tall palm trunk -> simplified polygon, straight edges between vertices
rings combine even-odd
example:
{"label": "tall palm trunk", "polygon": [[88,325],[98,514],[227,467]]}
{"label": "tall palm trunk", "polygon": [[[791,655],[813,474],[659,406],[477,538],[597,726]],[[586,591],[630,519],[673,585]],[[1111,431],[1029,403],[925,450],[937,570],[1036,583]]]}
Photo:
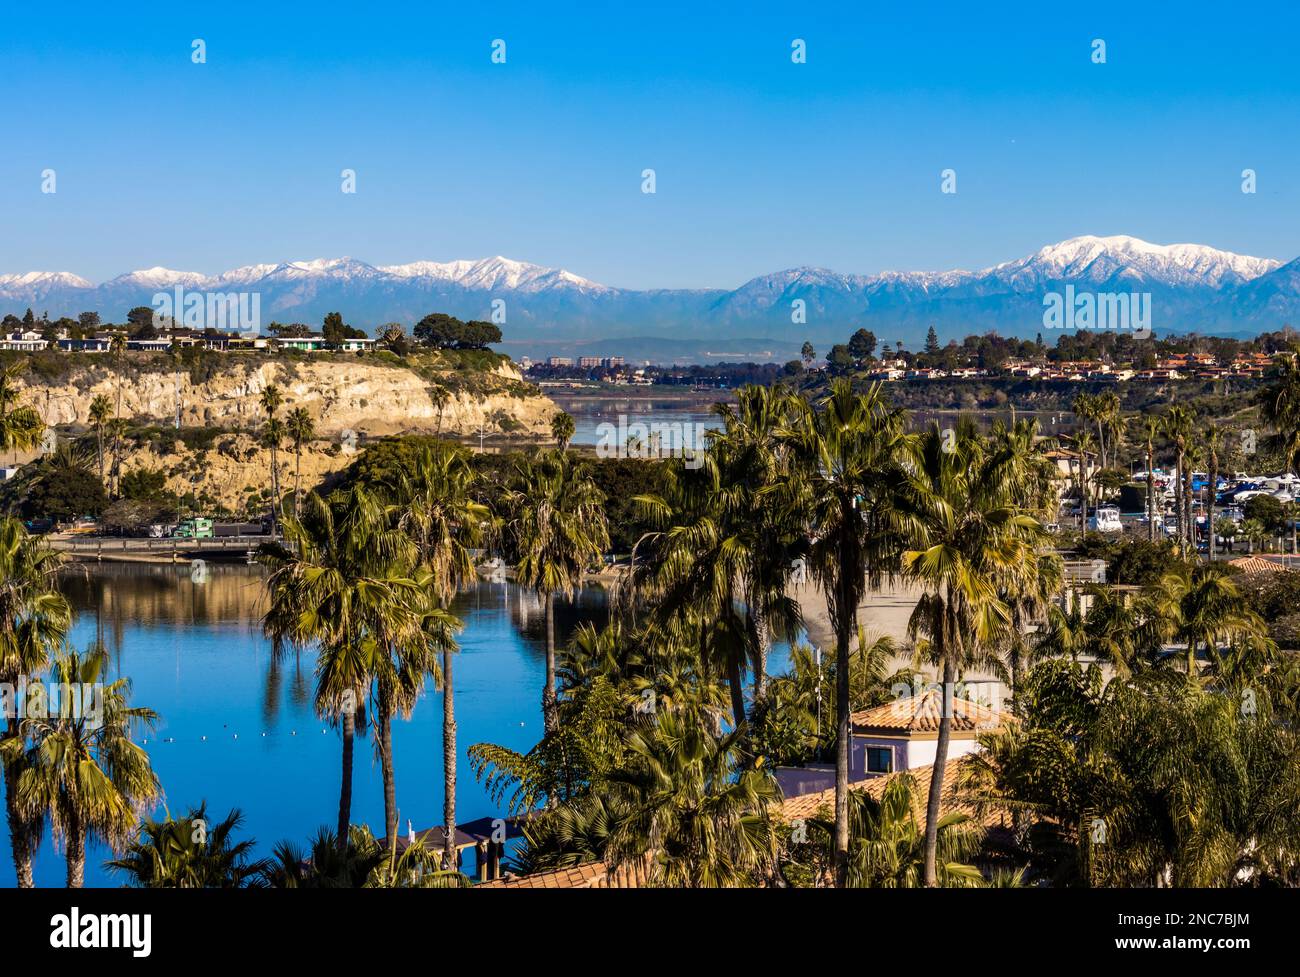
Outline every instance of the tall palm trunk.
{"label": "tall palm trunk", "polygon": [[740,658],[740,651],[734,648],[727,653],[728,682],[733,713],[733,720],[738,730],[745,722],[746,717]]}
{"label": "tall palm trunk", "polygon": [[68,813],[65,826],[66,858],[67,869],[66,882],[67,888],[82,888],[84,883],[85,853],[85,838],[80,816],[73,810]]}
{"label": "tall palm trunk", "polygon": [[548,735],[558,731],[557,699],[555,685],[555,640],[554,617],[554,595],[550,593],[544,595],[546,640],[545,683],[542,699],[544,730]]}
{"label": "tall palm trunk", "polygon": [[301,462],[301,443],[295,444],[295,468],[294,491],[294,511],[295,519],[299,518],[300,510],[300,484]]}
{"label": "tall palm trunk", "polygon": [[1189,553],[1194,557],[1196,552],[1196,526],[1194,514],[1193,482],[1189,463],[1187,471],[1184,476],[1184,500],[1186,508],[1186,520],[1185,524],[1188,538]]}
{"label": "tall palm trunk", "polygon": [[[29,821],[20,815],[16,801],[16,785],[19,771],[16,764],[5,765],[4,776],[6,796],[6,812],[11,841],[11,846],[18,888],[34,888],[32,845]],[[17,718],[10,718],[8,725],[9,736],[16,736],[18,723]]]}
{"label": "tall palm trunk", "polygon": [[750,613],[748,617],[752,641],[754,645],[754,665],[755,673],[753,685],[755,703],[765,696],[768,678],[766,668],[769,649],[769,629],[767,620],[760,614]]}
{"label": "tall palm trunk", "polygon": [[270,449],[271,459],[271,474],[273,498],[272,503],[272,533],[275,533],[279,525],[280,496],[277,448],[273,441]]}
{"label": "tall palm trunk", "polygon": [[1088,483],[1089,475],[1087,468],[1086,456],[1081,450],[1079,462],[1080,479],[1079,484],[1081,510],[1080,523],[1081,535],[1086,533],[1087,529],[1089,494],[1089,487]]}
{"label": "tall palm trunk", "polygon": [[350,709],[344,711],[342,718],[343,727],[342,766],[338,823],[337,844],[340,851],[346,850],[350,823],[350,813],[352,793],[352,778],[355,723],[355,711]]}
{"label": "tall palm trunk", "polygon": [[1148,439],[1147,446],[1147,499],[1148,521],[1148,542],[1154,542],[1155,538],[1154,518],[1155,512],[1155,498],[1154,494],[1155,484],[1153,469],[1153,442]]}
{"label": "tall palm trunk", "polygon": [[124,353],[119,355],[114,422],[113,449],[113,461],[111,473],[113,485],[112,492],[113,497],[117,498],[119,494],[121,443],[121,436],[120,427]]}
{"label": "tall palm trunk", "polygon": [[1216,534],[1214,522],[1215,496],[1217,477],[1217,453],[1211,453],[1210,463],[1208,475],[1209,481],[1207,492],[1207,519],[1208,541],[1208,554],[1209,562],[1213,563],[1216,555]]}
{"label": "tall palm trunk", "polygon": [[100,483],[103,485],[105,474],[105,464],[104,453],[102,424],[96,424],[97,456]]}
{"label": "tall palm trunk", "polygon": [[850,677],[850,623],[856,616],[856,607],[845,606],[852,602],[843,592],[847,587],[841,583],[841,593],[835,614],[836,640],[835,695],[837,732],[836,740],[835,805],[835,839],[833,857],[835,887],[844,889],[847,885],[849,844],[849,773],[851,748]]}
{"label": "tall palm trunk", "polygon": [[1184,552],[1184,518],[1183,495],[1183,474],[1185,466],[1185,457],[1181,446],[1177,452],[1177,468],[1174,480],[1175,495],[1176,537],[1178,541],[1180,554]]}
{"label": "tall palm trunk", "polygon": [[456,822],[456,809],[455,800],[457,769],[457,755],[452,652],[450,648],[443,648],[443,753],[444,775],[444,869],[451,870],[456,867],[455,828]]}
{"label": "tall palm trunk", "polygon": [[396,837],[397,825],[397,812],[395,794],[395,783],[392,742],[392,712],[390,707],[382,705],[379,711],[379,726],[381,770],[383,784],[386,836],[390,841]]}
{"label": "tall palm trunk", "polygon": [[937,887],[937,836],[942,788],[949,746],[951,727],[953,684],[955,680],[955,669],[951,656],[945,655],[944,660],[941,716],[936,747],[936,754],[928,793],[925,838],[924,884],[928,887]]}

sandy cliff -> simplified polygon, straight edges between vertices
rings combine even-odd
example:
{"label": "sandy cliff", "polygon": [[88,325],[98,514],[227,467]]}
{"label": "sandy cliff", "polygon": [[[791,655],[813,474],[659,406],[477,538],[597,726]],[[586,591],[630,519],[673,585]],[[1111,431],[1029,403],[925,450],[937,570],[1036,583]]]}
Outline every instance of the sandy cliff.
{"label": "sandy cliff", "polygon": [[182,428],[222,429],[206,449],[194,449],[166,435],[143,444],[130,437],[122,461],[123,473],[142,468],[165,472],[169,491],[198,492],[233,512],[254,511],[248,496],[270,489],[271,458],[259,438],[266,419],[259,399],[268,385],[276,385],[284,396],[280,417],[301,406],[312,415],[316,434],[297,458],[287,438],[279,454],[282,491],[291,491],[299,464],[303,491],[317,485],[323,476],[348,466],[369,439],[400,433],[440,433],[445,436],[505,435],[549,440],[549,425],[557,405],[525,383],[509,360],[491,369],[438,371],[436,360],[425,359],[420,370],[371,357],[289,360],[231,357],[201,371],[171,370],[165,360],[129,362],[120,370],[105,358],[48,379],[30,371],[22,380],[22,401],[38,409],[47,424],[76,432],[88,427],[91,401],[102,393],[115,407],[120,393],[121,415],[133,426],[172,426],[179,398]]}
{"label": "sandy cliff", "polygon": [[[524,397],[519,375],[508,362],[493,372],[475,374],[473,387],[429,379],[409,368],[358,358],[354,360],[291,361],[250,360],[232,362],[197,384],[189,372],[152,371],[128,366],[121,384],[121,415],[135,422],[174,423],[179,398],[182,426],[253,429],[265,419],[258,399],[268,384],[278,385],[284,397],[284,412],[303,405],[312,415],[320,437],[336,437],[346,430],[372,436],[407,432],[434,433],[441,426],[433,392],[445,386],[451,397],[442,409],[441,432],[450,436],[477,434],[482,426],[490,433],[547,434],[555,405],[540,393]],[[92,398],[101,393],[117,404],[118,374],[108,364],[78,370],[50,382],[27,376],[25,397],[51,425],[86,425]]]}

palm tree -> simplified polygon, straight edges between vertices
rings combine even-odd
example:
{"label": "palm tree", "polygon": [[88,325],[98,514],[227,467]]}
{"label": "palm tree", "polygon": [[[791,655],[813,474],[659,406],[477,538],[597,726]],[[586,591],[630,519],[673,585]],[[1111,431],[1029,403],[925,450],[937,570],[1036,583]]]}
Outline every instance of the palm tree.
{"label": "palm tree", "polygon": [[676,465],[668,468],[666,496],[644,495],[636,499],[656,527],[663,527],[652,539],[652,550],[642,567],[655,602],[649,628],[664,640],[697,645],[700,662],[708,673],[724,675],[729,687],[734,726],[741,728],[746,721],[743,676],[748,632],[741,619],[739,590],[750,562],[750,538],[743,534],[723,504],[726,489],[716,452],[707,452],[698,470]]}
{"label": "palm tree", "polygon": [[278,447],[284,436],[283,426],[276,417],[277,412],[283,402],[283,397],[278,387],[269,383],[264,389],[260,397],[260,403],[267,416],[267,424],[264,435],[264,439],[270,449],[273,505],[271,514],[272,524],[272,535],[276,533],[280,515],[281,499],[279,485],[278,456]]}
{"label": "palm tree", "polygon": [[[1294,885],[1298,820],[1273,813],[1300,805],[1300,743],[1292,726],[1267,715],[1268,700],[1261,695],[1259,715],[1244,712],[1235,697],[1208,690],[1179,673],[1159,671],[1103,683],[1099,671],[1061,662],[1039,664],[1030,678],[1033,706],[1019,723],[1000,734],[981,738],[985,748],[971,756],[968,792],[1044,818],[1043,827],[1058,825],[1057,840],[1044,867],[1057,882],[1128,887],[1183,886]],[[1092,827],[1099,819],[1105,828],[1105,844],[1091,844]]]}
{"label": "palm tree", "polygon": [[1163,418],[1164,434],[1173,442],[1176,452],[1175,505],[1177,516],[1177,534],[1179,541],[1180,552],[1185,553],[1185,543],[1193,537],[1193,532],[1187,521],[1190,510],[1190,501],[1186,498],[1190,487],[1190,479],[1187,475],[1188,462],[1187,455],[1190,446],[1194,417],[1190,410],[1180,405],[1173,405]]}
{"label": "palm tree", "polygon": [[[151,709],[129,705],[130,679],[105,682],[109,657],[102,646],[93,646],[84,653],[72,651],[55,656],[52,678],[62,687],[93,691],[100,701],[97,709],[64,708],[56,715],[23,719],[22,731],[33,743],[26,753],[26,767],[17,779],[17,806],[30,817],[49,816],[54,835],[65,840],[68,888],[80,888],[83,884],[87,841],[99,839],[115,850],[127,844],[143,813],[161,796],[161,788],[146,752],[131,739],[133,729],[152,730],[159,718]],[[13,750],[12,740],[5,747]]]}
{"label": "palm tree", "polygon": [[429,393],[431,401],[438,411],[437,435],[440,436],[443,423],[443,416],[445,408],[450,402],[452,398],[451,393],[448,388],[442,385],[434,385],[429,388]]}
{"label": "palm tree", "polygon": [[122,428],[122,414],[121,410],[122,388],[125,375],[125,363],[127,347],[126,336],[121,332],[115,332],[110,340],[110,354],[117,364],[113,434],[113,462],[111,474],[113,484],[111,493],[116,499],[118,492]]}
{"label": "palm tree", "polygon": [[714,412],[723,418],[724,429],[710,434],[710,448],[699,457],[699,467],[683,464],[667,469],[667,496],[645,495],[636,498],[659,531],[652,546],[653,587],[659,598],[655,621],[681,634],[702,632],[704,657],[728,677],[735,725],[744,724],[746,715],[742,675],[746,658],[754,676],[754,699],[761,699],[766,683],[766,660],[771,633],[796,634],[800,620],[798,606],[786,593],[795,559],[806,549],[804,528],[796,512],[786,506],[779,492],[788,448],[776,435],[794,408],[786,394],[751,385],[738,391],[737,406],[719,405]]}
{"label": "palm tree", "polygon": [[1211,663],[1218,658],[1220,642],[1263,642],[1266,637],[1266,625],[1221,565],[1210,564],[1165,574],[1153,589],[1151,600],[1155,616],[1164,627],[1166,637],[1186,644],[1185,663],[1186,674],[1192,678],[1198,675],[1197,655],[1203,649]]}
{"label": "palm tree", "polygon": [[[1009,426],[998,419],[990,432],[990,450],[1003,456],[1017,471],[1015,478],[1022,503],[1044,522],[1055,509],[1058,496],[1057,469],[1049,454],[1056,446],[1055,439],[1040,437],[1038,421],[1032,419],[1013,421]],[[1031,653],[1029,638],[1032,624],[1043,624],[1056,597],[1061,591],[1064,569],[1062,561],[1054,553],[1045,553],[1039,556],[1039,572],[1024,587],[1006,590],[1003,595],[1012,614],[1012,626],[1007,630],[1000,654],[1007,664],[1013,705],[1026,662]]]}
{"label": "palm tree", "polygon": [[1211,563],[1215,560],[1217,531],[1215,525],[1215,513],[1216,491],[1220,457],[1219,453],[1223,446],[1223,431],[1218,426],[1211,424],[1206,428],[1205,441],[1205,450],[1208,456],[1207,520],[1206,522],[1208,538],[1208,559]]}
{"label": "palm tree", "polygon": [[263,631],[274,641],[299,647],[318,644],[316,707],[320,714],[341,721],[343,742],[342,771],[337,838],[346,843],[350,823],[353,745],[357,710],[373,682],[380,687],[377,703],[380,709],[380,748],[384,784],[386,826],[391,837],[397,828],[389,722],[393,712],[403,710],[418,690],[413,669],[425,668],[420,591],[415,580],[405,575],[414,560],[410,539],[393,526],[386,508],[364,487],[356,486],[323,498],[313,491],[303,499],[303,515],[284,522],[284,543],[263,544],[262,558],[273,570],[267,582],[270,603],[263,620]]}
{"label": "palm tree", "polygon": [[126,877],[127,886],[142,888],[244,888],[254,884],[265,871],[266,863],[250,859],[256,843],[253,839],[234,842],[234,835],[243,822],[241,811],[234,809],[221,821],[209,826],[205,802],[182,818],[159,820],[145,818],[140,826],[140,836],[130,844],[124,854],[105,863],[105,867]]}
{"label": "palm tree", "polygon": [[310,414],[304,407],[296,407],[289,412],[286,425],[287,433],[293,444],[295,456],[294,495],[294,511],[295,517],[299,515],[301,454],[304,444],[314,437],[314,424]]}
{"label": "palm tree", "polygon": [[836,638],[835,676],[836,740],[835,872],[836,887],[847,885],[849,833],[848,778],[850,742],[850,644],[857,631],[857,610],[868,587],[877,587],[898,568],[898,557],[911,529],[909,480],[902,463],[909,438],[903,432],[903,415],[888,406],[878,383],[856,394],[847,378],[835,381],[819,411],[803,400],[796,405],[794,420],[781,432],[792,453],[793,473],[779,492],[789,508],[803,514],[811,542],[809,568],[824,593]]}
{"label": "palm tree", "polygon": [[[1101,468],[1117,461],[1120,437],[1123,429],[1122,424],[1121,402],[1117,394],[1113,390],[1100,394],[1095,400],[1095,412],[1101,456]],[[1111,450],[1107,452],[1108,444]]]}
{"label": "palm tree", "polygon": [[1102,469],[1099,466],[1096,472],[1088,473],[1089,464],[1088,459],[1093,452],[1094,440],[1090,432],[1084,430],[1076,436],[1075,446],[1079,456],[1081,513],[1081,534],[1087,530],[1088,508],[1091,495],[1089,484]]}
{"label": "palm tree", "polygon": [[1068,607],[1053,606],[1048,609],[1045,627],[1038,631],[1035,637],[1034,659],[1055,658],[1067,658],[1072,661],[1077,661],[1081,655],[1087,654],[1091,647],[1086,617],[1078,594],[1072,592]]}
{"label": "palm tree", "polygon": [[[925,847],[925,827],[917,821],[914,799],[919,788],[913,777],[905,772],[890,778],[878,799],[864,790],[853,791],[850,803],[850,853],[848,885],[852,888],[920,888],[924,883]],[[942,887],[979,887],[985,882],[978,869],[968,862],[978,854],[984,831],[966,814],[952,812],[945,815],[938,824],[938,884]],[[834,824],[823,817],[810,819],[808,827],[829,836]]]}
{"label": "palm tree", "polygon": [[455,797],[458,759],[454,700],[453,655],[457,648],[453,635],[462,624],[446,610],[453,595],[475,576],[470,549],[482,539],[482,528],[491,517],[489,508],[471,498],[475,477],[462,450],[440,443],[436,449],[426,448],[415,461],[411,472],[402,474],[397,493],[401,526],[415,542],[419,560],[428,574],[433,606],[425,617],[425,633],[442,652],[444,804],[444,868],[455,865]]}
{"label": "palm tree", "polygon": [[504,498],[506,513],[504,531],[510,548],[517,557],[516,574],[520,585],[534,590],[545,605],[546,651],[546,677],[542,700],[545,731],[552,734],[558,727],[555,682],[554,600],[557,594],[568,598],[580,584],[587,567],[600,559],[609,543],[603,496],[584,468],[561,451],[549,451],[517,466],[513,486]]}
{"label": "palm tree", "polygon": [[723,421],[723,430],[712,442],[724,485],[720,500],[727,521],[739,530],[733,534],[744,540],[745,559],[741,567],[746,630],[756,701],[762,699],[767,681],[766,659],[773,630],[792,636],[802,624],[798,604],[786,594],[796,561],[806,554],[806,540],[798,513],[790,511],[782,502],[779,485],[789,469],[788,449],[778,434],[797,409],[794,397],[784,390],[750,384],[737,392],[736,404],[715,404],[714,411]]}
{"label": "palm tree", "polygon": [[[0,679],[10,690],[18,687],[19,677],[42,673],[47,669],[51,653],[62,645],[71,623],[71,610],[55,581],[62,558],[39,538],[29,536],[18,518],[0,517]],[[31,860],[39,826],[19,809],[16,794],[17,782],[26,764],[19,721],[16,714],[8,716],[0,751],[3,752],[7,818],[18,887],[31,888],[34,883]]]}
{"label": "palm tree", "polygon": [[926,886],[937,885],[937,836],[940,798],[952,722],[951,695],[959,670],[990,660],[990,651],[1013,622],[1004,594],[1030,588],[1039,570],[1038,543],[1044,534],[1041,524],[1030,514],[1018,483],[1018,466],[1004,453],[992,451],[973,429],[963,425],[954,444],[935,425],[918,440],[913,461],[921,494],[921,518],[916,547],[902,554],[903,573],[924,590],[908,624],[912,634],[925,633],[935,659],[941,663],[944,697],[927,806],[925,868]]}
{"label": "palm tree", "polygon": [[660,711],[651,729],[635,729],[627,739],[628,761],[610,777],[609,792],[614,819],[605,856],[615,867],[647,864],[650,884],[678,888],[736,887],[752,885],[770,871],[775,855],[775,834],[767,809],[779,796],[770,773],[744,762],[741,756],[742,731],[736,730],[719,737],[679,713]]}
{"label": "palm tree", "polygon": [[1147,495],[1146,504],[1148,520],[1148,542],[1155,542],[1155,519],[1156,511],[1154,461],[1154,444],[1156,437],[1160,434],[1162,425],[1160,419],[1151,415],[1146,415],[1142,418],[1141,431],[1146,445]]}
{"label": "palm tree", "polygon": [[[1263,420],[1274,429],[1275,433],[1271,440],[1275,448],[1280,451],[1286,465],[1293,470],[1300,459],[1300,353],[1294,350],[1276,357],[1274,379],[1258,396]],[[1291,525],[1291,552],[1297,552],[1297,534],[1296,519],[1288,518]]]}
{"label": "palm tree", "polygon": [[89,419],[96,436],[99,477],[102,484],[105,476],[104,431],[111,416],[111,403],[105,395],[99,393],[92,401],[89,408]]}
{"label": "palm tree", "polygon": [[569,444],[575,432],[575,423],[573,417],[566,412],[562,410],[554,414],[551,421],[551,430],[552,436],[561,452],[566,451]]}
{"label": "palm tree", "polygon": [[1100,408],[1097,398],[1085,391],[1081,391],[1076,396],[1072,404],[1072,410],[1076,417],[1085,422],[1084,426],[1085,430],[1087,421],[1096,421],[1099,437],[1101,430]]}
{"label": "palm tree", "polygon": [[0,370],[0,450],[10,450],[15,451],[34,448],[40,441],[46,426],[35,409],[19,402],[20,398],[17,381],[26,368],[27,361],[18,361]]}
{"label": "palm tree", "polygon": [[484,528],[491,518],[491,510],[473,499],[475,476],[462,450],[444,442],[422,449],[409,470],[400,473],[395,492],[400,509],[399,525],[413,539],[420,562],[431,572],[438,602],[445,605],[458,589],[473,578],[474,572],[470,548],[482,541]]}
{"label": "palm tree", "polygon": [[342,838],[322,826],[306,851],[292,842],[284,841],[278,843],[262,874],[263,883],[274,888],[338,889],[343,888],[467,888],[473,883],[461,873],[438,870],[436,858],[419,840],[407,846],[400,856],[396,851],[396,838],[391,838],[386,849],[365,826],[353,826]]}
{"label": "palm tree", "polygon": [[1184,525],[1187,535],[1189,556],[1193,558],[1197,551],[1197,539],[1195,509],[1195,494],[1192,475],[1193,469],[1203,462],[1202,446],[1193,440],[1194,434],[1189,428],[1189,437],[1185,459],[1186,469],[1182,476],[1182,494],[1185,510]]}
{"label": "palm tree", "polygon": [[274,848],[264,872],[264,880],[269,887],[291,889],[317,889],[362,888],[383,863],[386,854],[366,828],[355,825],[341,835],[322,826],[313,837],[307,850],[292,841],[280,841]]}
{"label": "palm tree", "polygon": [[1245,519],[1242,523],[1239,530],[1240,535],[1246,538],[1248,546],[1248,554],[1253,555],[1255,545],[1262,542],[1268,535],[1266,528],[1259,519]]}

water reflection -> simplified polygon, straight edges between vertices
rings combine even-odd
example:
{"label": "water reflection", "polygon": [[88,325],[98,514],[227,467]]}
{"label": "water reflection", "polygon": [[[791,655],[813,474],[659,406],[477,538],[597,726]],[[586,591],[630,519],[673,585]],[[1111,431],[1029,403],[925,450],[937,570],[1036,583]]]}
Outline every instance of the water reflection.
{"label": "water reflection", "polygon": [[[260,856],[283,838],[303,842],[321,824],[332,824],[339,800],[339,732],[314,714],[315,655],[311,649],[284,648],[277,656],[259,624],[266,607],[263,567],[211,564],[205,581],[192,581],[189,566],[88,564],[66,567],[60,582],[78,616],[70,638],[78,648],[100,639],[110,651],[113,675],[131,678],[134,701],[158,711],[162,724],[144,742],[167,796],[154,815],[181,811],[206,799],[216,812],[239,806],[245,817],[245,837],[255,837]],[[465,751],[473,743],[490,742],[526,752],[541,735],[541,688],[544,675],[545,635],[543,607],[534,595],[509,583],[476,583],[456,598],[452,610],[465,622],[456,669],[459,764],[457,807],[461,821],[500,813],[470,772]],[[437,823],[442,807],[441,693],[429,685],[409,720],[394,724],[394,755],[400,815],[421,827]],[[358,743],[353,785],[353,816],[355,823],[382,824],[381,776],[371,748]],[[604,591],[590,589],[557,604],[557,642],[565,642],[580,622],[606,623],[609,611]],[[63,876],[62,856],[47,833],[36,862],[38,885],[60,884]],[[92,847],[87,860],[87,884],[116,884],[101,864],[108,852]],[[0,885],[14,885],[12,861],[0,858]],[[0,844],[8,845],[7,826],[0,828]]]}

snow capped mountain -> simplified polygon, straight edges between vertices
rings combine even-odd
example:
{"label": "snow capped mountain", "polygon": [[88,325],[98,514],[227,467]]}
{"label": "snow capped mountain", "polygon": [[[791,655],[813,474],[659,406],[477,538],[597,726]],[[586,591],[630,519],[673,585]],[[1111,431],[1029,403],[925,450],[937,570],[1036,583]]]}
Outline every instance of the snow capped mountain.
{"label": "snow capped mountain", "polygon": [[1129,236],[1081,236],[1047,246],[1027,256],[976,271],[887,271],[865,276],[805,265],[758,276],[733,289],[631,290],[606,286],[564,270],[501,257],[377,266],[349,257],[252,264],[211,276],[156,267],[131,272],[97,285],[64,271],[0,275],[0,312],[21,312],[28,306],[55,316],[97,309],[106,320],[120,320],[131,307],[150,303],[153,293],[180,285],[188,289],[258,292],[264,318],[317,324],[326,312],[339,311],[355,325],[372,326],[394,320],[410,324],[433,310],[468,318],[489,318],[503,300],[509,338],[583,338],[640,335],[701,339],[764,336],[837,341],[862,325],[882,336],[917,341],[932,324],[944,339],[986,329],[1030,335],[1042,327],[1042,296],[1072,282],[1079,290],[1152,292],[1157,331],[1248,331],[1300,320],[1300,259],[1288,264],[1192,244],[1157,245]]}
{"label": "snow capped mountain", "polygon": [[[367,279],[379,277],[382,273],[372,265],[349,257],[327,258],[305,261],[281,263],[268,272],[265,278],[286,281],[308,281],[322,279],[330,279],[347,281],[355,279]],[[225,276],[218,276],[219,280]]]}
{"label": "snow capped mountain", "polygon": [[138,288],[170,288],[178,284],[186,287],[201,286],[209,280],[203,273],[178,271],[160,267],[134,271],[116,277],[103,284],[107,287]]}
{"label": "snow capped mountain", "polygon": [[245,266],[223,273],[214,280],[224,284],[234,285],[239,284],[246,284],[258,281],[264,278],[280,265],[265,263]]}
{"label": "snow capped mountain", "polygon": [[1035,289],[1046,283],[1067,281],[1100,284],[1122,280],[1136,286],[1145,283],[1156,285],[1218,288],[1225,284],[1237,284],[1251,280],[1279,266],[1279,261],[1240,255],[1194,244],[1157,245],[1129,236],[1082,236],[1044,247],[1033,255],[987,268],[977,277],[994,279],[1019,291]]}
{"label": "snow capped mountain", "polygon": [[549,268],[497,256],[475,261],[461,260],[444,263],[420,261],[407,264],[381,267],[378,271],[405,279],[431,279],[453,283],[465,288],[488,289],[508,289],[532,291],[553,287],[571,287],[592,291],[611,291],[607,287],[560,269]]}
{"label": "snow capped mountain", "polygon": [[94,286],[85,279],[67,272],[34,272],[0,275],[0,290],[49,287],[89,288]]}

